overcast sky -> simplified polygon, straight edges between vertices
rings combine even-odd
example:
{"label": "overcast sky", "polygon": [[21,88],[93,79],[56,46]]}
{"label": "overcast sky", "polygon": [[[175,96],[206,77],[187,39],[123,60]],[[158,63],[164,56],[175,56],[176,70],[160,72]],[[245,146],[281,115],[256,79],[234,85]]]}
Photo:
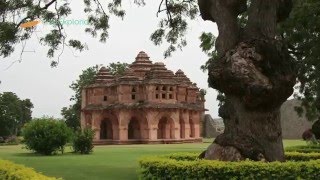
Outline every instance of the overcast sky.
{"label": "overcast sky", "polygon": [[[207,74],[200,71],[200,66],[205,63],[208,58],[199,47],[200,42],[199,37],[202,31],[209,31],[217,35],[217,29],[215,24],[209,22],[205,22],[199,17],[196,21],[189,22],[189,26],[187,38],[188,44],[182,51],[178,51],[171,57],[164,60],[163,53],[167,47],[166,45],[158,46],[153,45],[149,39],[150,35],[156,28],[159,20],[156,16],[159,1],[152,0],[144,7],[140,8],[128,1],[124,7],[127,15],[122,22],[121,19],[113,17],[110,22],[111,28],[109,32],[110,37],[106,43],[101,43],[84,32],[85,26],[75,25],[65,26],[67,32],[70,37],[75,37],[83,41],[89,46],[89,50],[81,53],[73,52],[69,49],[66,49],[61,57],[58,67],[54,68],[50,68],[50,60],[46,56],[46,48],[38,44],[37,37],[41,37],[46,30],[50,25],[40,23],[37,27],[37,34],[27,44],[25,50],[31,52],[24,52],[21,63],[16,63],[8,69],[7,68],[15,61],[19,59],[21,45],[17,45],[17,52],[8,58],[1,59],[0,64],[0,92],[5,92],[10,91],[16,93],[21,99],[30,98],[34,106],[33,113],[33,117],[39,117],[46,115],[57,117],[61,117],[60,112],[62,107],[72,104],[69,100],[73,93],[68,86],[75,80],[76,80],[83,70],[91,66],[98,64],[103,64],[107,66],[109,63],[118,61],[132,63],[139,51],[144,50],[150,57],[153,62],[161,61],[165,63],[167,68],[175,72],[179,69],[183,70],[187,76],[201,88],[207,89],[206,102],[206,108],[213,117],[218,117],[218,103],[216,100],[216,91],[208,87],[207,78]],[[73,0],[72,5],[73,14],[65,20],[80,20],[84,18],[82,2]]]}

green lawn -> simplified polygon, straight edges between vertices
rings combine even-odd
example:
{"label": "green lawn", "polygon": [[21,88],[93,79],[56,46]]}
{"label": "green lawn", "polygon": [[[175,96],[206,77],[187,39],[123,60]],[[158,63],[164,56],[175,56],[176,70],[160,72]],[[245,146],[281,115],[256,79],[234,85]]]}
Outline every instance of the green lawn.
{"label": "green lawn", "polygon": [[[92,155],[78,155],[70,153],[65,153],[64,155],[48,156],[42,156],[33,154],[19,146],[0,146],[0,159],[7,159],[19,164],[23,164],[29,167],[33,167],[37,171],[49,176],[61,177],[67,180],[77,180],[88,179],[92,180],[99,179],[137,179],[137,174],[138,166],[137,159],[145,155],[152,155],[179,152],[199,152],[205,149],[210,144],[208,143],[213,141],[209,139],[204,139],[206,143],[190,144],[153,145],[122,145],[96,146]],[[306,143],[299,140],[284,140],[284,146],[303,145]]]}

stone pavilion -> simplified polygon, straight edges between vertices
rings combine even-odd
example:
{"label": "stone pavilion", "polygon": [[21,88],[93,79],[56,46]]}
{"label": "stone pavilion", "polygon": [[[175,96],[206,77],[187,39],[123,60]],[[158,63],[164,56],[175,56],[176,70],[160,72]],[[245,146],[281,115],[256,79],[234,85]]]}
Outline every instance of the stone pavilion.
{"label": "stone pavilion", "polygon": [[113,76],[104,66],[100,69],[94,83],[82,90],[82,101],[81,124],[82,128],[88,126],[95,130],[95,144],[121,144],[144,143],[167,143],[190,142],[197,142],[202,140],[200,136],[200,122],[205,110],[204,105],[205,99],[194,82],[193,84],[181,69],[174,73],[167,69],[164,63],[160,62],[153,63],[145,52],[140,52],[133,63],[129,67],[122,76]]}

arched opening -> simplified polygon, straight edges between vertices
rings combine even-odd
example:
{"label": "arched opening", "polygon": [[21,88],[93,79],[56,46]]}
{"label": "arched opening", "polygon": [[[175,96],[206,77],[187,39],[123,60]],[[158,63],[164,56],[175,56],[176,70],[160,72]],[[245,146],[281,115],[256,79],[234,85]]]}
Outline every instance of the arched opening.
{"label": "arched opening", "polygon": [[180,137],[181,139],[185,139],[185,123],[183,119],[180,119],[179,123],[180,125]]}
{"label": "arched opening", "polygon": [[113,139],[113,129],[111,121],[110,121],[107,119],[103,120],[102,119],[100,126],[100,139]]}
{"label": "arched opening", "polygon": [[172,119],[165,118],[161,118],[158,124],[157,137],[159,139],[174,139],[174,135],[175,131],[174,133],[175,128],[174,127],[174,123]]}
{"label": "arched opening", "polygon": [[192,119],[191,118],[189,122],[190,124],[190,137],[195,137],[195,125]]}
{"label": "arched opening", "polygon": [[135,94],[136,90],[133,86],[132,91],[133,94],[134,92]]}
{"label": "arched opening", "polygon": [[136,92],[137,92],[135,87],[133,87],[131,93],[132,91],[131,98],[133,100],[137,99],[136,98]]}
{"label": "arched opening", "polygon": [[128,139],[140,139],[141,137],[141,131],[139,123],[137,119],[133,118],[132,118],[129,123],[128,126]]}

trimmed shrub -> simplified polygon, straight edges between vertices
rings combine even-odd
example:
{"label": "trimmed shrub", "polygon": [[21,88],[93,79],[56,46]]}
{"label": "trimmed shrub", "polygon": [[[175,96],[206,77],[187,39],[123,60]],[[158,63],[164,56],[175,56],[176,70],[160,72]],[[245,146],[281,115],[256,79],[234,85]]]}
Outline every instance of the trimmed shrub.
{"label": "trimmed shrub", "polygon": [[66,144],[70,139],[71,135],[71,131],[66,125],[63,121],[56,120],[52,118],[39,118],[41,119],[36,119],[26,124],[23,128],[22,132],[24,139],[25,144],[27,149],[32,150],[38,153],[45,155],[50,155],[59,151],[64,152],[64,148]]}
{"label": "trimmed shrub", "polygon": [[82,154],[88,154],[92,152],[94,146],[93,145],[93,141],[95,133],[91,128],[85,128],[84,130],[76,132],[73,141],[73,146],[74,152],[78,152]]}
{"label": "trimmed shrub", "polygon": [[316,160],[320,160],[320,153],[317,153],[313,152],[315,153],[310,152],[310,153],[292,152],[286,152],[285,155],[287,161],[305,161]]}
{"label": "trimmed shrub", "polygon": [[193,161],[197,159],[198,159],[199,153],[192,153],[188,152],[184,152],[182,153],[176,153],[165,155],[162,156],[164,157],[168,157],[166,158],[174,159],[179,161],[183,160],[181,161]]}
{"label": "trimmed shrub", "polygon": [[32,168],[28,168],[22,165],[18,165],[13,163],[9,161],[4,160],[0,160],[0,179],[5,180],[56,180],[56,178],[48,177],[34,171]]}
{"label": "trimmed shrub", "polygon": [[[287,161],[303,161],[316,160],[320,160],[320,153],[310,153],[292,152],[285,152],[285,157]],[[183,153],[175,153],[167,155],[163,155],[160,157],[165,157],[167,158],[176,160],[181,161],[194,161],[198,159],[199,153],[191,153],[185,152]]]}
{"label": "trimmed shrub", "polygon": [[[235,162],[229,162],[206,160],[201,160],[197,159],[198,153],[190,154],[186,153],[148,157],[143,158],[139,161],[140,169],[141,167],[140,174],[142,179],[316,179],[320,177],[320,154],[317,153],[313,155],[300,153],[294,152],[296,153],[286,153],[286,157],[291,160],[309,160],[311,161],[299,161],[301,162],[288,161],[283,163],[279,162],[269,162],[271,163],[247,161]],[[317,160],[310,160],[311,159],[319,159]]]}
{"label": "trimmed shrub", "polygon": [[302,145],[300,146],[294,146],[288,147],[284,150],[287,152],[293,152],[308,153],[320,153],[320,145]]}
{"label": "trimmed shrub", "polygon": [[309,141],[313,138],[314,134],[313,134],[311,129],[307,129],[309,130],[304,131],[302,135],[302,139],[306,141]]}
{"label": "trimmed shrub", "polygon": [[312,131],[316,138],[319,139],[320,139],[320,120],[317,120],[312,126]]}

